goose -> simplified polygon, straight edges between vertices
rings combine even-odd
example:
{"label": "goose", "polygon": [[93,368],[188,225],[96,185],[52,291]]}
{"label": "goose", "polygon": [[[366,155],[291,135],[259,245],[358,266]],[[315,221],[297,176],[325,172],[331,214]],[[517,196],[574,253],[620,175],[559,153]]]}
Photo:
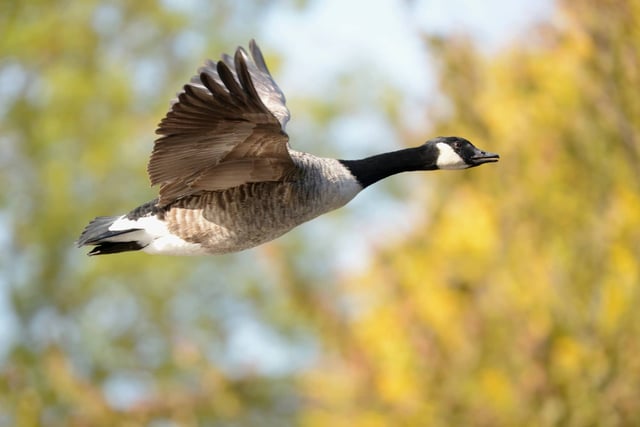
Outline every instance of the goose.
{"label": "goose", "polygon": [[248,52],[239,46],[233,57],[224,53],[218,62],[208,60],[171,103],[170,110],[160,122],[147,170],[152,186],[159,185],[159,196],[123,215],[97,217],[88,224],[76,242],[78,247],[92,246],[89,256],[139,250],[151,254],[186,255],[220,254],[240,251],[271,241],[303,223],[346,204],[364,189],[382,179],[406,171],[464,169],[498,161],[499,155],[478,149],[466,139],[459,137],[436,137],[417,147],[388,152],[357,160],[342,160],[320,157],[291,149],[285,128],[290,118],[284,95],[270,74],[260,49],[251,39]]}

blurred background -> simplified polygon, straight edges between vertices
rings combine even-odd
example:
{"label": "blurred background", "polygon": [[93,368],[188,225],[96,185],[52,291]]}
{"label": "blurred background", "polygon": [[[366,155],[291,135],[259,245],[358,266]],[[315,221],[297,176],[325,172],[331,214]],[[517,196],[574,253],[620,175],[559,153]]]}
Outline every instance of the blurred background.
{"label": "blurred background", "polygon": [[[456,426],[640,426],[640,96],[640,0],[486,1],[457,0],[253,1],[160,0],[12,1],[0,2],[0,426]],[[293,147],[320,155],[349,159],[419,144],[435,135],[458,135],[502,156],[499,164],[453,173],[420,173],[396,176],[363,192],[350,206],[311,222],[272,243],[242,253],[215,257],[173,258],[135,253],[89,258],[73,242],[93,216],[124,213],[155,196],[145,170],[156,127],[173,97],[207,57],[215,59],[256,37],[273,74],[287,96],[292,118],[288,128]]]}

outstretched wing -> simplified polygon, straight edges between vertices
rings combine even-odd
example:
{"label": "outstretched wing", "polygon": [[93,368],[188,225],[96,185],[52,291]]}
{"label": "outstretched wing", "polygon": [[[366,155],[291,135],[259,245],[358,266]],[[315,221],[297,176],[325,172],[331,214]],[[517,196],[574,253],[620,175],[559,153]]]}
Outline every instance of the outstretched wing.
{"label": "outstretched wing", "polygon": [[233,58],[227,55],[216,63],[208,61],[183,89],[156,131],[160,136],[155,142],[152,154],[147,169],[152,185],[160,184],[159,205],[166,205],[179,198],[203,191],[221,190],[252,182],[277,181],[282,179],[295,168],[288,151],[288,137],[284,130],[290,115],[285,103],[284,95],[270,75],[258,46],[252,39],[250,43],[251,58],[243,48],[238,48]]}

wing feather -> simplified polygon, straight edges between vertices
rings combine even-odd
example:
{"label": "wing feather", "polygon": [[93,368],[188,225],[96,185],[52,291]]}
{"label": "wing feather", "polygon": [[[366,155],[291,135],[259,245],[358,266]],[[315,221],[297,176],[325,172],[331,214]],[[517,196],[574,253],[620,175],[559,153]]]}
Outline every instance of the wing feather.
{"label": "wing feather", "polygon": [[156,130],[158,136],[147,168],[152,185],[160,185],[159,205],[166,205],[177,199],[203,191],[217,191],[251,182],[283,180],[295,167],[288,152],[288,135],[283,131],[289,116],[284,96],[270,75],[257,44],[252,39],[250,46],[251,58],[241,46],[236,51],[234,57],[225,54],[217,64],[209,60],[185,86]]}

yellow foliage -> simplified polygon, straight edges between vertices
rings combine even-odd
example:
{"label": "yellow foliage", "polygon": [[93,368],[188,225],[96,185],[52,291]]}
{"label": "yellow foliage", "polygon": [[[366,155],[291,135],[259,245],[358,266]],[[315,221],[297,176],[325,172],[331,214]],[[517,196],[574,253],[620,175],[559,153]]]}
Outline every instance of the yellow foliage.
{"label": "yellow foliage", "polygon": [[499,412],[508,412],[518,403],[514,401],[514,391],[510,383],[511,380],[508,375],[495,368],[488,368],[480,372],[479,381],[479,389],[473,391],[483,397],[486,404],[492,407],[492,410]]}
{"label": "yellow foliage", "polygon": [[[533,425],[632,425],[640,423],[640,359],[631,355],[639,350],[640,306],[640,100],[636,93],[640,83],[639,1],[603,2],[585,0],[561,3],[560,26],[540,28],[536,41],[484,60],[463,41],[436,46],[442,64],[443,88],[455,109],[451,117],[439,124],[437,134],[461,133],[502,155],[495,169],[485,168],[455,177],[443,177],[429,203],[431,215],[425,227],[417,227],[409,240],[382,252],[369,272],[350,283],[349,292],[370,302],[364,314],[351,323],[345,338],[356,348],[344,355],[346,365],[353,352],[368,361],[369,376],[359,377],[361,394],[354,413],[365,414],[384,402],[388,405],[377,413],[391,425]],[[335,413],[325,426],[346,419]]]}
{"label": "yellow foliage", "polygon": [[554,363],[553,369],[557,369],[557,373],[560,375],[565,375],[569,378],[574,377],[580,374],[584,366],[585,358],[585,351],[577,340],[571,337],[566,336],[557,339],[552,350],[551,356]]}

